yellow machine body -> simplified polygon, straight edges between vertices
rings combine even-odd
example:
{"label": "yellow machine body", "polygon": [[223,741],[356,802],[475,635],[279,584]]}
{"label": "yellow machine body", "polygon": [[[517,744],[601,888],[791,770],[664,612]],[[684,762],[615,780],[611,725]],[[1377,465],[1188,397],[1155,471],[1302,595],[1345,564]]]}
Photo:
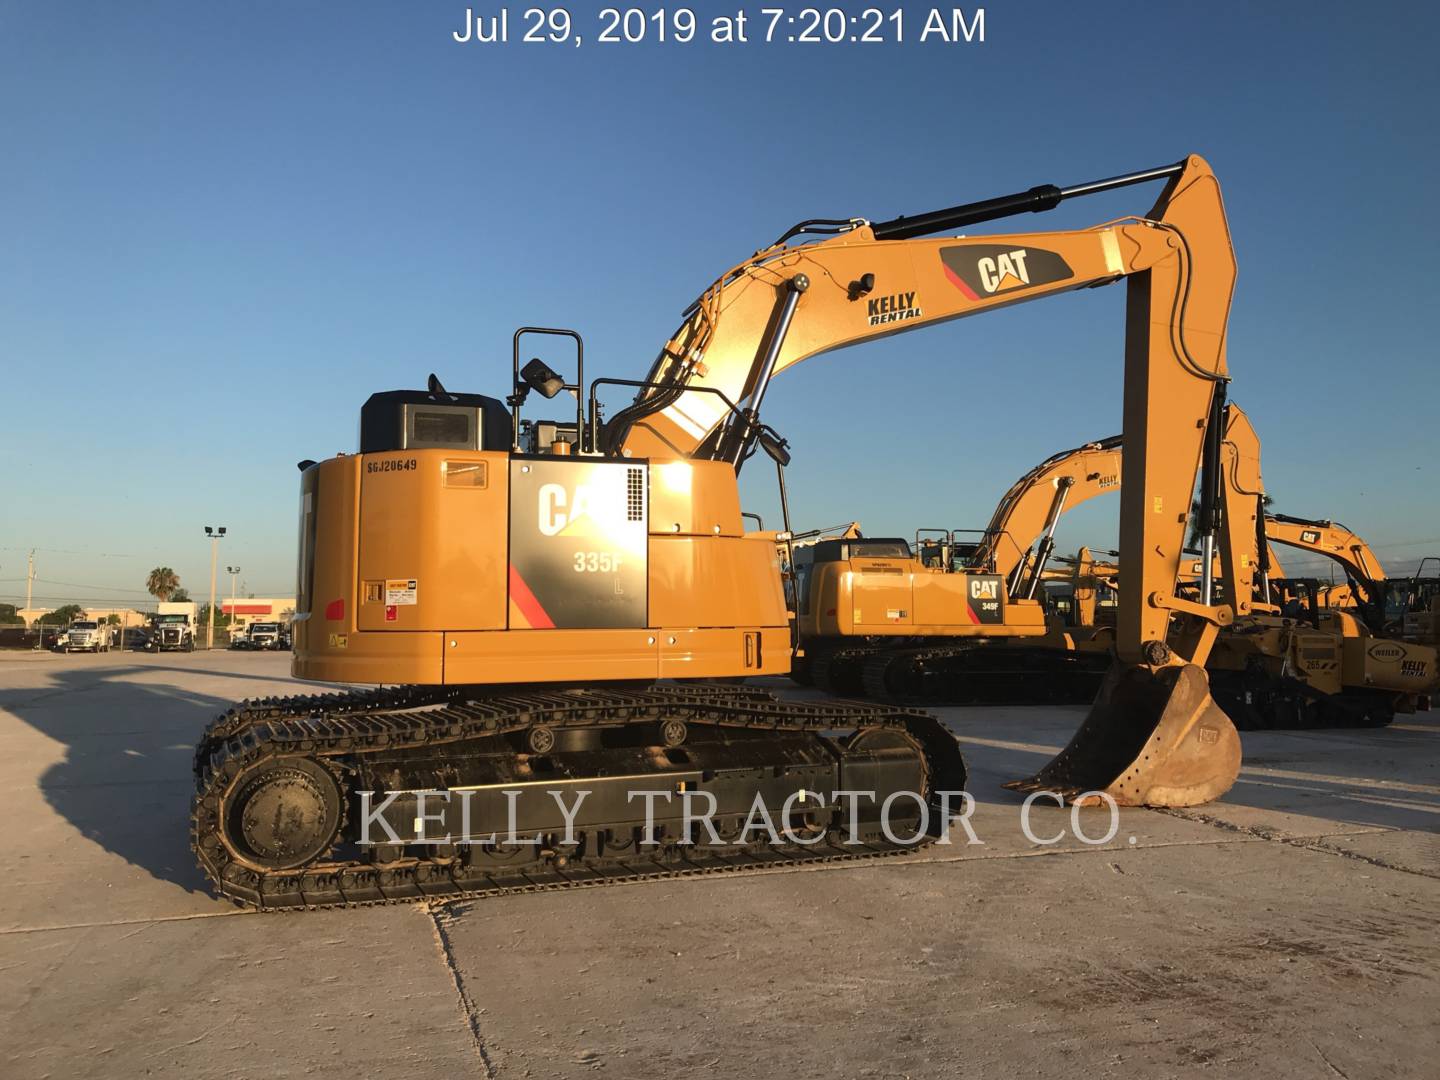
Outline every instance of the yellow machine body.
{"label": "yellow machine body", "polygon": [[1008,598],[1003,578],[995,574],[950,571],[925,565],[919,558],[872,557],[857,553],[840,561],[817,561],[811,565],[807,587],[802,593],[798,622],[801,639],[862,636],[949,637],[1041,636],[1045,633],[1044,613],[1039,601]]}
{"label": "yellow machine body", "polygon": [[326,682],[433,684],[561,682],[781,674],[788,670],[790,635],[773,540],[744,535],[734,470],[725,463],[699,461],[605,462],[570,456],[534,456],[430,449],[335,457],[306,471],[302,495],[300,584],[294,630],[296,676]]}

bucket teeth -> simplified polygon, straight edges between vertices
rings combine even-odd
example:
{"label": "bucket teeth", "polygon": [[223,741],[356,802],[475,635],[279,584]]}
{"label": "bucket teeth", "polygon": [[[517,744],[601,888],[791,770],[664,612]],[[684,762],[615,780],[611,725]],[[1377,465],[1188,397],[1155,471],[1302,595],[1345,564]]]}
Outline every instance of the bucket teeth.
{"label": "bucket teeth", "polygon": [[1119,805],[1192,806],[1212,801],[1228,791],[1238,775],[1241,755],[1238,735],[1228,717],[1212,700],[1203,668],[1185,664],[1153,673],[1145,667],[1117,667],[1110,672],[1087,718],[1065,749],[1033,776],[1003,786],[1026,794],[1048,790],[1070,804],[1098,803],[1107,795]]}

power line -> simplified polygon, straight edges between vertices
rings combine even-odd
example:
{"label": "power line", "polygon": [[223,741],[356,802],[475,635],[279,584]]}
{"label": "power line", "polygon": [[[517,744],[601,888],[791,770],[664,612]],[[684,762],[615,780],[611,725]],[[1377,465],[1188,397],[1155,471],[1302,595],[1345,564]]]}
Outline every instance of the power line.
{"label": "power line", "polygon": [[52,549],[37,547],[33,548],[25,547],[2,547],[0,551],[35,551],[49,553],[77,555],[86,555],[103,558],[141,558],[145,556],[129,553],[99,553],[91,551],[67,549]]}
{"label": "power line", "polygon": [[60,581],[49,579],[41,579],[37,577],[35,580],[43,583],[75,588],[93,589],[98,591],[121,592],[144,596],[151,595],[147,590],[121,587],[114,587],[83,583],[76,583]]}

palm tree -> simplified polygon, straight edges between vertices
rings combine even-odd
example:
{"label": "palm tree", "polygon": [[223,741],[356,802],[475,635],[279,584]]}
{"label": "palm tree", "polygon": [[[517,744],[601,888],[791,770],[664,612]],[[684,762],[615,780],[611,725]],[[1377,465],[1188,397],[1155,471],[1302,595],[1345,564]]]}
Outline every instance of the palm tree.
{"label": "palm tree", "polygon": [[180,586],[180,578],[170,567],[157,567],[150,572],[147,581],[147,590],[158,599],[163,602],[168,601]]}

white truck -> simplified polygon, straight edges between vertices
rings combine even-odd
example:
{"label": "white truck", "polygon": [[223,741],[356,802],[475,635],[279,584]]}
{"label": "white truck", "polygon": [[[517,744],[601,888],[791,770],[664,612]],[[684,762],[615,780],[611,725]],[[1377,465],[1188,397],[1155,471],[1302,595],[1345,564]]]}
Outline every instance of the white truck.
{"label": "white truck", "polygon": [[159,604],[157,613],[152,622],[152,634],[146,649],[151,652],[172,651],[193,651],[195,647],[195,627],[198,615],[197,603],[188,602],[163,602]]}
{"label": "white truck", "polygon": [[290,642],[288,627],[279,622],[266,621],[268,622],[255,622],[251,624],[246,635],[247,647],[254,650],[289,650]]}
{"label": "white truck", "polygon": [[78,651],[89,651],[97,653],[109,650],[111,637],[110,627],[95,620],[80,619],[72,622],[65,633],[63,640],[57,643],[61,651],[68,653]]}

